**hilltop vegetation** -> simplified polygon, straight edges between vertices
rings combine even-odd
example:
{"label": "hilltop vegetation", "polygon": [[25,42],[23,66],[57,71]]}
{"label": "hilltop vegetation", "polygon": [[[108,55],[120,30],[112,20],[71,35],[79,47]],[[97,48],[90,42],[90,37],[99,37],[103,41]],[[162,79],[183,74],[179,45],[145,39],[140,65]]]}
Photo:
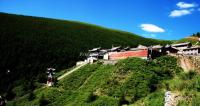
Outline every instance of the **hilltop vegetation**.
{"label": "hilltop vegetation", "polygon": [[196,32],[198,33],[191,35],[194,37],[200,37],[200,32]]}
{"label": "hilltop vegetation", "polygon": [[[21,96],[29,92],[35,88],[40,86],[40,83],[46,82],[46,67],[53,67],[57,69],[57,71],[70,67],[74,65],[76,61],[85,58],[80,56],[80,52],[87,52],[87,50],[96,47],[110,48],[111,45],[118,46],[118,45],[125,46],[130,46],[134,47],[140,44],[148,46],[148,45],[163,44],[171,43],[172,42],[144,38],[131,33],[109,29],[93,25],[77,22],[44,18],[33,17],[29,16],[15,15],[0,13],[0,51],[0,94],[6,96],[10,99],[17,96]],[[7,73],[7,70],[10,70],[10,73]]]}
{"label": "hilltop vegetation", "polygon": [[[71,74],[58,83],[55,87],[46,88],[23,97],[15,101],[9,102],[10,106],[14,105],[18,106],[35,105],[62,106],[97,106],[116,106],[125,104],[129,104],[139,106],[135,104],[141,104],[149,106],[163,106],[164,102],[164,89],[176,89],[176,87],[171,87],[170,83],[166,82],[172,80],[181,73],[182,69],[177,65],[177,59],[173,57],[165,56],[156,59],[153,61],[148,61],[137,58],[130,58],[123,60],[119,61],[116,65],[103,65],[99,62],[95,64],[89,65],[86,66]],[[29,99],[31,94],[35,98]]]}
{"label": "hilltop vegetation", "polygon": [[[191,36],[181,39],[177,41],[175,41],[175,43],[179,43],[190,42],[194,45],[198,42],[200,37],[200,33],[199,32],[195,34],[192,34]],[[199,46],[200,44],[200,43],[198,44]]]}

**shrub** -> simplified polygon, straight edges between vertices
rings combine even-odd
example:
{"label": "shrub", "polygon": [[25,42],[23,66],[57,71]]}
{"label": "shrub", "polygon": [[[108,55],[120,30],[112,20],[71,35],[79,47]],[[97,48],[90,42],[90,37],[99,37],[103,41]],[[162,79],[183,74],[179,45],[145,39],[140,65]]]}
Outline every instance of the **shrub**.
{"label": "shrub", "polygon": [[49,101],[46,99],[45,98],[43,94],[42,95],[39,100],[39,106],[45,106],[49,104]]}
{"label": "shrub", "polygon": [[126,58],[128,59],[120,60],[116,65],[116,66],[119,72],[123,73],[122,74],[127,72],[130,71],[134,71],[143,70],[144,69],[146,65],[146,61],[142,59],[138,58]]}
{"label": "shrub", "polygon": [[105,96],[101,96],[103,97],[99,97],[96,101],[91,104],[91,106],[118,106],[118,100],[116,99]]}
{"label": "shrub", "polygon": [[92,92],[91,92],[88,97],[86,102],[88,103],[93,102],[99,97],[96,95]]}
{"label": "shrub", "polygon": [[194,71],[190,71],[187,73],[183,72],[179,74],[180,79],[185,80],[190,80],[196,76],[197,74],[198,73]]}
{"label": "shrub", "polygon": [[28,96],[28,100],[31,101],[35,99],[35,95],[34,95],[33,91],[31,91]]}

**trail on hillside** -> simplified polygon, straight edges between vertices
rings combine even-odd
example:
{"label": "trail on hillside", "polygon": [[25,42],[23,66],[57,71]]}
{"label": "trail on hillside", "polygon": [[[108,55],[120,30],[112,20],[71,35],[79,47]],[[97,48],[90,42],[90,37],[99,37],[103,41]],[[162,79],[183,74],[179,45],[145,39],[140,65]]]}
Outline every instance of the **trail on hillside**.
{"label": "trail on hillside", "polygon": [[68,75],[74,72],[75,71],[76,71],[87,64],[88,63],[85,63],[81,65],[76,67],[76,68],[73,69],[65,73],[56,79],[58,80],[58,81],[64,78]]}

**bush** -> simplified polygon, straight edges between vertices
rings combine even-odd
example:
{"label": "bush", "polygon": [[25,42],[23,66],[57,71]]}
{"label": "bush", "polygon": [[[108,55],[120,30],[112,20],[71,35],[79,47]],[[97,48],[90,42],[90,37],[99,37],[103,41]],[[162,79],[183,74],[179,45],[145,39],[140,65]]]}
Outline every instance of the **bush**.
{"label": "bush", "polygon": [[42,95],[39,100],[39,106],[45,106],[49,104],[49,101],[46,99],[45,98],[43,94]]}
{"label": "bush", "polygon": [[187,73],[183,72],[179,74],[180,79],[185,80],[190,80],[196,76],[197,74],[198,73],[194,71],[190,71]]}
{"label": "bush", "polygon": [[[151,82],[153,78],[153,75],[149,74],[147,74],[140,72],[135,72],[129,81],[125,84],[125,89],[126,87],[125,91],[126,97],[127,95],[130,99],[128,100],[131,102],[133,102],[141,98],[142,97],[144,97],[149,94],[149,93],[154,90],[154,87],[153,90],[151,89],[151,85],[153,84],[157,84],[153,82]],[[133,88],[134,86],[134,90]]]}
{"label": "bush", "polygon": [[97,98],[98,100],[98,96],[96,95],[92,92],[91,92],[88,97],[86,102],[89,103],[94,102]]}
{"label": "bush", "polygon": [[[91,104],[91,106],[118,106],[118,100],[116,99],[105,96],[101,96],[103,97],[99,97],[96,101]],[[86,104],[86,106],[87,106],[87,105]]]}
{"label": "bush", "polygon": [[146,106],[163,106],[164,104],[164,92],[162,91],[158,91],[154,93],[153,93],[146,97],[144,101],[145,105]]}
{"label": "bush", "polygon": [[33,92],[34,91],[31,91],[28,96],[28,100],[31,101],[35,99],[36,98]]}
{"label": "bush", "polygon": [[146,61],[142,59],[138,58],[126,58],[128,59],[120,60],[116,65],[116,66],[118,70],[121,74],[126,73],[129,71],[135,71],[142,70],[147,67],[145,67],[146,65]]}
{"label": "bush", "polygon": [[126,105],[130,104],[129,103],[128,99],[127,101],[126,99],[124,93],[119,99],[119,106]]}

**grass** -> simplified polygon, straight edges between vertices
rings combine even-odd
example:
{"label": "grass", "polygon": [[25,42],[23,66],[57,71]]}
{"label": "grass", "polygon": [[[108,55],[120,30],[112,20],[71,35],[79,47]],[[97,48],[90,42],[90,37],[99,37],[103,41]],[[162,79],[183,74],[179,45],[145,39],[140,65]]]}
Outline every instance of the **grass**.
{"label": "grass", "polygon": [[[43,89],[38,92],[34,92],[34,97],[33,101],[28,98],[32,95],[28,95],[28,96],[12,102],[9,102],[9,106],[11,106],[14,104],[18,106],[34,105],[45,104],[45,103],[49,106],[106,106],[117,106],[127,104],[135,106],[141,105],[152,106],[162,106],[164,101],[164,90],[166,86],[166,83],[173,82],[175,77],[179,75],[177,69],[179,69],[177,65],[173,64],[178,60],[172,57],[165,56],[155,59],[157,60],[149,62],[138,58],[130,58],[123,60],[119,61],[116,65],[103,65],[99,63],[90,65],[90,64],[85,66],[71,74],[59,82],[56,86],[48,88]],[[170,89],[176,90],[171,84]],[[166,63],[161,63],[161,61],[166,61]],[[189,76],[193,76],[194,78],[193,74],[189,74]],[[171,68],[165,68],[166,66]],[[176,84],[177,83],[171,83]]]}
{"label": "grass", "polygon": [[168,81],[164,82],[164,84],[168,85],[168,89],[174,92],[179,92],[180,95],[182,99],[179,101],[178,106],[198,106],[200,103],[199,104],[198,100],[200,97],[200,85],[199,87],[200,82],[200,78],[199,74],[195,71],[189,71],[191,72],[187,73],[182,72],[177,75],[177,76],[170,80],[166,80]]}
{"label": "grass", "polygon": [[143,98],[135,103],[130,105],[131,106],[145,106],[143,105],[148,106],[163,106],[164,104],[164,90],[162,89],[160,90],[155,92],[149,95],[144,98]]}

